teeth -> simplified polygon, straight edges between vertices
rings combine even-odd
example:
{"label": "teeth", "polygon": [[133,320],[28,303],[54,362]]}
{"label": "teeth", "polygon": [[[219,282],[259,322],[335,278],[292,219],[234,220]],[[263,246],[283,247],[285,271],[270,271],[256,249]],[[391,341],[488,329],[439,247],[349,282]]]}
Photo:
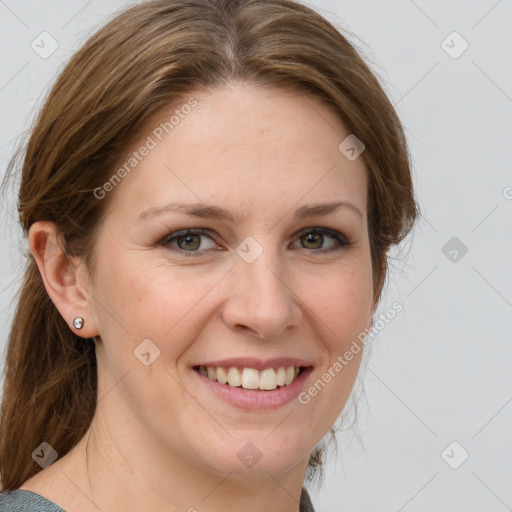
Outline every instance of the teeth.
{"label": "teeth", "polygon": [[233,367],[229,368],[228,375],[228,384],[233,387],[237,387],[241,385],[241,375],[237,368]]}
{"label": "teeth", "polygon": [[293,380],[295,375],[295,371],[294,367],[291,366],[286,368],[285,383],[285,385],[289,385]]}
{"label": "teeth", "polygon": [[274,390],[279,386],[290,385],[295,379],[300,371],[300,367],[288,366],[284,366],[276,368],[268,368],[261,371],[251,368],[246,368],[240,369],[236,367],[225,368],[221,367],[209,367],[199,366],[199,372],[203,375],[222,384],[227,384],[233,387],[240,387],[247,389]]}
{"label": "teeth", "polygon": [[279,367],[276,375],[277,381],[277,385],[281,386],[285,385],[286,375],[286,371],[284,367]]}
{"label": "teeth", "polygon": [[271,390],[276,389],[277,385],[277,381],[276,374],[273,368],[263,370],[260,374],[259,388],[265,390]]}
{"label": "teeth", "polygon": [[248,368],[244,368],[242,372],[242,378],[241,382],[243,388],[248,389],[258,389],[260,383],[260,379],[259,372],[255,369]]}
{"label": "teeth", "polygon": [[217,381],[222,384],[226,384],[228,381],[228,375],[224,370],[222,367],[218,367],[217,370]]}

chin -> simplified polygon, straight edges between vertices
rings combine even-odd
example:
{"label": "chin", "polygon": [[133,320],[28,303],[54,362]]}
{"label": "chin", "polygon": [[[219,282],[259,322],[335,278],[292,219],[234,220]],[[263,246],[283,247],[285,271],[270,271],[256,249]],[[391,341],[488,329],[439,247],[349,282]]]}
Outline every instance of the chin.
{"label": "chin", "polygon": [[274,439],[269,439],[275,432],[267,439],[268,433],[251,436],[244,436],[244,440],[231,440],[222,450],[213,452],[210,449],[207,455],[203,450],[201,454],[204,462],[210,470],[214,470],[220,474],[225,475],[231,473],[230,478],[251,479],[260,477],[268,478],[269,473],[275,476],[285,473],[298,464],[307,463],[311,449],[300,445],[300,441],[296,439],[294,443],[289,442],[290,436],[280,436],[276,435]]}

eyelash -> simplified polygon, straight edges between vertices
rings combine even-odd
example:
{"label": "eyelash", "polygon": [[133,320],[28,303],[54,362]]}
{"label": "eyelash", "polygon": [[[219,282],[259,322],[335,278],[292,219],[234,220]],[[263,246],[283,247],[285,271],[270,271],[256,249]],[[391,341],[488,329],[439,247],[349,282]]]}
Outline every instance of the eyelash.
{"label": "eyelash", "polygon": [[[210,230],[199,228],[192,229],[186,229],[172,233],[160,241],[160,245],[167,247],[171,247],[178,252],[182,252],[184,256],[189,257],[203,256],[205,252],[212,251],[212,248],[205,251],[189,251],[179,248],[175,248],[170,245],[172,241],[190,235],[204,235],[215,241]],[[332,229],[316,227],[314,228],[307,228],[301,231],[297,235],[297,239],[308,233],[312,233],[325,235],[336,240],[339,244],[327,249],[319,250],[311,249],[311,251],[324,254],[348,248],[353,245],[340,233]]]}

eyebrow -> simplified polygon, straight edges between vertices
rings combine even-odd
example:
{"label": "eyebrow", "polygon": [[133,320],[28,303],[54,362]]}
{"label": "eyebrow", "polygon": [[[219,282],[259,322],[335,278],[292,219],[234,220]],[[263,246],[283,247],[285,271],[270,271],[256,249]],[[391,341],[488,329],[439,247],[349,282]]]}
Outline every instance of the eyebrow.
{"label": "eyebrow", "polygon": [[[183,213],[187,215],[202,218],[208,218],[212,217],[221,220],[235,221],[235,216],[228,210],[222,207],[215,205],[208,205],[201,203],[190,204],[186,203],[172,203],[161,207],[154,207],[146,209],[139,215],[138,220],[141,220],[153,217],[163,213]],[[314,217],[325,216],[341,208],[345,209],[359,216],[362,221],[363,215],[359,209],[353,204],[347,201],[336,202],[307,205],[301,207],[294,212],[294,220],[301,220],[305,218]]]}

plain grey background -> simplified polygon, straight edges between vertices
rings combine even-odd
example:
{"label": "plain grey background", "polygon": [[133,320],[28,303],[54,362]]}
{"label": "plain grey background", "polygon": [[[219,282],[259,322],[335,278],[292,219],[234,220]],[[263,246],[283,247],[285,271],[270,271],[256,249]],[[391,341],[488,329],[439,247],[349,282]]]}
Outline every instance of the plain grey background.
{"label": "plain grey background", "polygon": [[[500,512],[512,509],[512,325],[510,321],[512,310],[512,0],[411,1],[312,0],[308,3],[341,28],[358,35],[353,41],[382,80],[404,124],[411,149],[416,190],[423,215],[414,232],[394,261],[379,312],[385,311],[398,299],[404,308],[373,340],[373,353],[364,376],[365,398],[359,403],[357,426],[338,436],[338,454],[329,461],[323,486],[309,488],[317,512],[385,512]],[[3,174],[17,138],[25,130],[58,70],[67,62],[73,51],[117,10],[134,2],[88,0],[0,0],[0,40],[1,48],[0,87],[0,163]],[[22,271],[20,249],[26,247],[17,228],[14,200],[1,204],[0,348],[4,350],[14,307],[12,302]],[[46,31],[59,43],[55,52],[43,59],[31,46]]]}

